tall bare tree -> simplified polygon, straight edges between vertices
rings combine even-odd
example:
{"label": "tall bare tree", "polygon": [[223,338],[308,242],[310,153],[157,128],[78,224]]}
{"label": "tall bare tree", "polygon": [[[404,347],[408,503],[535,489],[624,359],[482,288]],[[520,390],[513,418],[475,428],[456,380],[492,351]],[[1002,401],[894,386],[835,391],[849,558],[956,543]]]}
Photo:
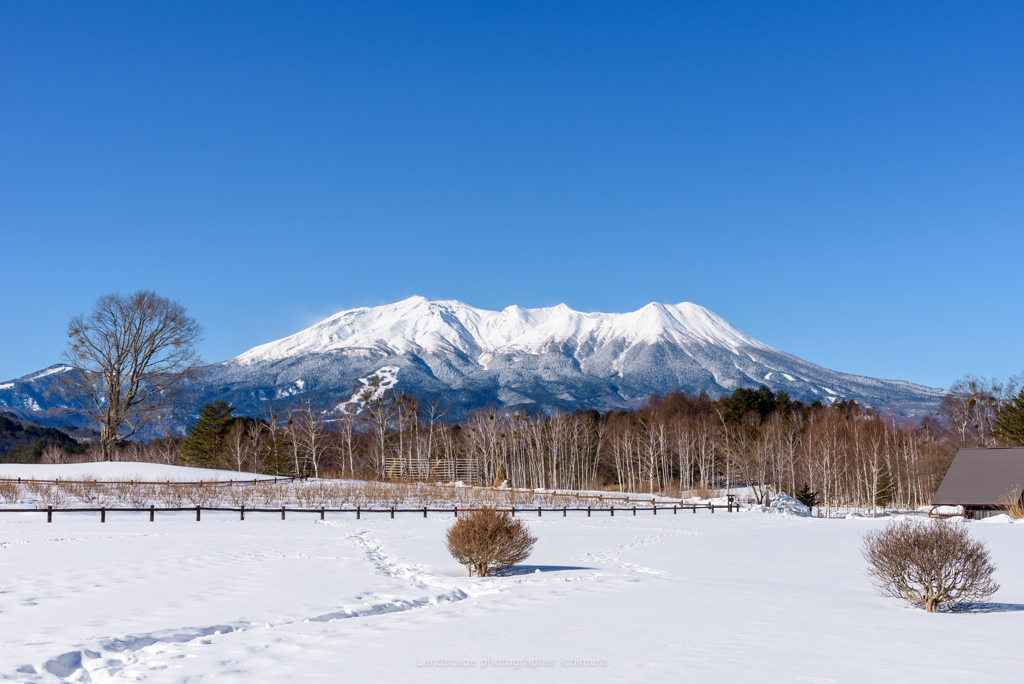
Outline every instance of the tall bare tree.
{"label": "tall bare tree", "polygon": [[115,442],[132,437],[154,419],[183,399],[200,377],[203,363],[196,346],[201,339],[202,328],[195,319],[188,316],[184,306],[150,291],[142,290],[129,295],[111,294],[100,297],[90,314],[74,316],[68,324],[69,345],[61,357],[72,369],[57,376],[57,387],[65,398],[74,402],[91,418],[101,425],[101,452],[103,460],[110,460]]}

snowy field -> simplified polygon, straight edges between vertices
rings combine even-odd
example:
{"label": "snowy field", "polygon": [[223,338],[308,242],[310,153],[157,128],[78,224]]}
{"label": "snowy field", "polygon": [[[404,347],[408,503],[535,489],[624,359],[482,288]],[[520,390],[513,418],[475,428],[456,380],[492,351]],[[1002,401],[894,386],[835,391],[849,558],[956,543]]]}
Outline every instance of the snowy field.
{"label": "snowy field", "polygon": [[272,477],[253,473],[137,462],[88,462],[77,464],[0,464],[0,478],[45,479],[80,479],[86,477],[91,477],[101,480],[174,481],[219,481],[265,479],[273,479]]}
{"label": "snowy field", "polygon": [[470,578],[448,555],[441,542],[452,516],[331,516],[322,524],[315,515],[252,514],[242,523],[235,514],[208,512],[198,524],[190,513],[164,513],[152,524],[145,513],[116,513],[101,525],[95,514],[60,514],[48,525],[40,514],[0,514],[0,678],[23,682],[137,680],[152,682],[634,682],[655,679],[677,681],[898,682],[1017,681],[1024,665],[1024,524],[970,523],[971,533],[987,539],[1002,588],[987,608],[963,614],[929,614],[877,596],[868,584],[859,552],[861,533],[885,524],[885,520],[805,518],[756,512],[653,514],[526,518],[540,541],[527,565],[499,578]]}

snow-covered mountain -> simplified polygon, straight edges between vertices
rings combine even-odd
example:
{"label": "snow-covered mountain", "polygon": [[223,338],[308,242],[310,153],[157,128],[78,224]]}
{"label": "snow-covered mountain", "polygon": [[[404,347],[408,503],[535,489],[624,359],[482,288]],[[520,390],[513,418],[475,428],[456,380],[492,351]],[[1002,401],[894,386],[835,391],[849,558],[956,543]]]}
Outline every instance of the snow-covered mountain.
{"label": "snow-covered mountain", "polygon": [[[326,405],[347,402],[356,388],[376,374],[385,386],[396,386],[424,400],[434,398],[449,409],[449,416],[458,418],[475,408],[491,404],[505,407],[524,406],[532,410],[633,408],[654,393],[704,390],[713,396],[763,384],[799,399],[830,401],[848,399],[910,415],[933,409],[944,392],[903,381],[875,379],[828,370],[776,349],[750,337],[707,309],[691,303],[668,305],[652,303],[635,312],[618,314],[582,313],[563,306],[527,310],[513,305],[501,311],[480,310],[457,301],[432,301],[415,297],[395,304],[344,311],[290,337],[255,347],[231,360],[209,366],[201,400],[225,399],[249,414],[262,412],[269,401],[281,405],[307,393]],[[0,404],[34,410],[54,407],[43,386],[44,373],[60,371],[54,368],[0,386]]]}
{"label": "snow-covered mountain", "polygon": [[501,311],[480,310],[457,301],[433,301],[417,296],[391,305],[343,311],[295,335],[253,348],[234,359],[211,367],[208,388],[211,393],[247,407],[309,391],[329,401],[346,399],[358,382],[384,369],[388,381],[423,399],[437,396],[456,416],[488,403],[506,407],[522,405],[535,410],[634,407],[655,392],[706,390],[712,396],[762,384],[808,401],[852,399],[879,407],[893,407],[903,413],[919,413],[935,406],[943,391],[901,381],[879,380],[830,371],[773,348],[745,334],[709,310],[691,303],[668,305],[652,303],[632,313],[613,314],[577,312],[564,305],[530,310],[513,305]]}

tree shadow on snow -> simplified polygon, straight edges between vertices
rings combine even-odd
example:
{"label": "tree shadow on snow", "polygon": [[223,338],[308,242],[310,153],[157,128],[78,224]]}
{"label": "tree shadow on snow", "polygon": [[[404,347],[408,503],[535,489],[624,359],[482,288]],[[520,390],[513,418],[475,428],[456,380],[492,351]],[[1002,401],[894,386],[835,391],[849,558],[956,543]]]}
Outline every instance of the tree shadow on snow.
{"label": "tree shadow on snow", "polygon": [[560,571],[571,571],[594,570],[594,568],[578,566],[540,565],[518,565],[498,573],[497,576],[510,576],[539,573],[555,572]]}
{"label": "tree shadow on snow", "polygon": [[1002,603],[972,603],[960,607],[956,612],[978,614],[994,613],[1015,612],[1024,612],[1024,604]]}

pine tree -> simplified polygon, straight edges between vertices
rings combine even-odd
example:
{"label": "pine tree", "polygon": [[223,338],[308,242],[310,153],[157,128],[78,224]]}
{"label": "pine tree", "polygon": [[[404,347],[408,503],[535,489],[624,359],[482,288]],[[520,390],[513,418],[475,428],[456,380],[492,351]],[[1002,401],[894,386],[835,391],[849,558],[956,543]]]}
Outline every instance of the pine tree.
{"label": "pine tree", "polygon": [[892,480],[888,466],[884,463],[879,473],[876,487],[874,505],[884,508],[893,501],[892,487],[893,488]]}
{"label": "pine tree", "polygon": [[796,499],[805,505],[810,509],[812,509],[820,503],[817,497],[818,497],[817,492],[811,491],[808,484],[804,483],[796,494]]}
{"label": "pine tree", "polygon": [[219,463],[224,453],[225,439],[235,419],[231,416],[235,407],[221,400],[204,405],[196,424],[188,430],[189,436],[181,445],[182,461],[203,467],[213,467]]}
{"label": "pine tree", "polygon": [[1022,389],[1014,399],[1004,405],[997,415],[993,434],[1013,446],[1024,446],[1024,389]]}

